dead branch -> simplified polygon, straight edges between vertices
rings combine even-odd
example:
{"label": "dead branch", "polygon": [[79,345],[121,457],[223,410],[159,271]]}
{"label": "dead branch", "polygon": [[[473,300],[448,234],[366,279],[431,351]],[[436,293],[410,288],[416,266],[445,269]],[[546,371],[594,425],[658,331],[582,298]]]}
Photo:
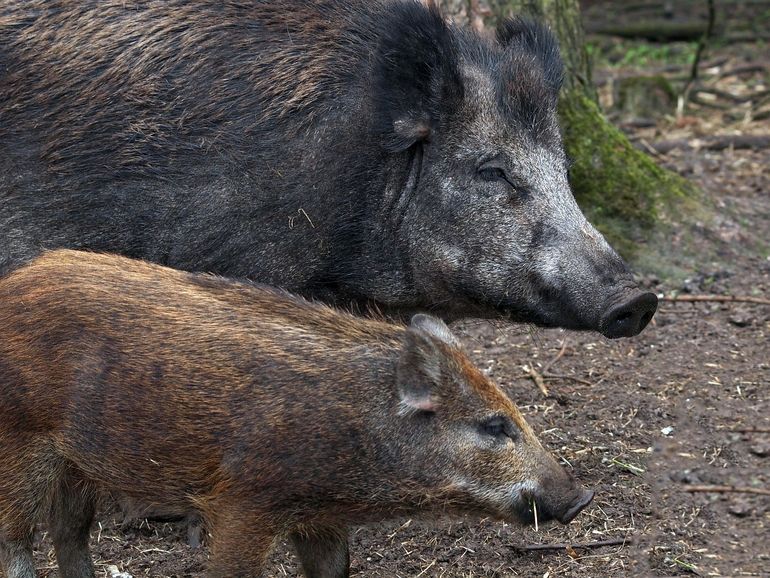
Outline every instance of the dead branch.
{"label": "dead branch", "polygon": [[729,430],[737,433],[770,433],[770,428],[756,427],[747,427],[743,428],[736,428]]}
{"label": "dead branch", "polygon": [[744,95],[739,95],[714,88],[699,86],[697,86],[692,89],[693,94],[709,94],[722,99],[730,101],[737,104],[742,104],[755,101],[760,101],[770,94],[770,90],[764,90],[756,92],[752,94]]}
{"label": "dead branch", "polygon": [[770,496],[770,489],[737,486],[709,485],[693,485],[684,487],[685,492],[696,493],[745,493]]}
{"label": "dead branch", "polygon": [[522,546],[515,546],[516,549],[523,551],[554,550],[558,550],[570,548],[575,549],[586,549],[629,544],[633,541],[628,537],[612,539],[583,543],[582,544],[576,543],[572,544],[568,543],[540,544],[533,544]]}
{"label": "dead branch", "polygon": [[759,63],[750,64],[739,66],[719,72],[713,79],[713,81],[720,80],[732,76],[747,73],[760,72],[767,71],[768,69],[767,65]]}
{"label": "dead branch", "polygon": [[707,94],[730,101],[737,104],[741,104],[752,101],[751,95],[739,95],[713,88],[697,86],[692,89],[692,94]]}
{"label": "dead branch", "polygon": [[770,148],[770,135],[717,135],[693,139],[681,139],[662,141],[651,143],[637,144],[636,146],[654,150],[659,154],[666,154],[671,151],[676,149],[681,150],[707,150],[718,151],[728,149],[761,149]]}
{"label": "dead branch", "polygon": [[721,102],[714,100],[705,99],[701,96],[697,94],[691,94],[689,98],[689,102],[700,106],[724,111],[732,110],[733,105]]}
{"label": "dead branch", "polygon": [[770,305],[770,299],[761,297],[724,295],[678,295],[676,296],[665,296],[659,299],[662,301],[674,303],[677,302],[726,302],[749,303],[765,305]]}

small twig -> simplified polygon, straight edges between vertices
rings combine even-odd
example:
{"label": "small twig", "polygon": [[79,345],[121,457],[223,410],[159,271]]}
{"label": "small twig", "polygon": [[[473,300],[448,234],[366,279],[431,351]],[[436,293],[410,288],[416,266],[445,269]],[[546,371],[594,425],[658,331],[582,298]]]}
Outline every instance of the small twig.
{"label": "small twig", "polygon": [[534,368],[534,364],[530,363],[526,368],[527,376],[533,380],[545,397],[549,397],[549,392],[540,373]]}
{"label": "small twig", "polygon": [[770,433],[770,427],[746,427],[744,428],[735,428],[728,431],[739,433]]}
{"label": "small twig", "polygon": [[419,578],[419,577],[424,575],[427,571],[435,565],[437,561],[435,558],[433,561],[418,574],[417,574],[415,578]]}
{"label": "small twig", "polygon": [[698,571],[698,569],[696,565],[686,561],[682,560],[677,557],[670,559],[677,565],[697,575],[702,575]]}
{"label": "small twig", "polygon": [[678,302],[729,302],[750,303],[766,305],[770,305],[770,299],[761,297],[744,296],[722,295],[678,295],[676,296],[664,296],[659,300],[673,303]]}
{"label": "small twig", "polygon": [[684,487],[684,491],[692,493],[700,492],[709,493],[744,493],[770,496],[770,489],[738,486],[706,485],[694,485]]}
{"label": "small twig", "polygon": [[730,61],[730,57],[718,57],[711,60],[703,62],[699,66],[704,69],[708,69],[717,68],[722,66],[726,64]]}
{"label": "small twig", "polygon": [[557,355],[544,366],[542,370],[542,375],[546,374],[551,367],[563,356],[566,350],[567,341],[566,337],[562,342],[561,348]]}
{"label": "small twig", "polygon": [[658,150],[645,139],[641,138],[638,142],[647,152],[659,158],[663,157],[663,153]]}
{"label": "small twig", "polygon": [[608,461],[614,465],[635,475],[640,476],[644,474],[645,470],[641,467],[628,463],[622,461],[616,458],[613,458]]}
{"label": "small twig", "polygon": [[574,376],[563,374],[555,374],[549,373],[547,374],[543,374],[542,376],[544,380],[562,379],[574,381],[588,386],[592,386],[597,385],[592,382]]}
{"label": "small twig", "polygon": [[577,543],[573,544],[567,543],[541,544],[533,544],[516,547],[516,549],[524,551],[553,550],[558,550],[570,548],[575,549],[583,549],[596,548],[610,546],[630,544],[632,540],[629,538],[619,538],[583,543],[581,544]]}

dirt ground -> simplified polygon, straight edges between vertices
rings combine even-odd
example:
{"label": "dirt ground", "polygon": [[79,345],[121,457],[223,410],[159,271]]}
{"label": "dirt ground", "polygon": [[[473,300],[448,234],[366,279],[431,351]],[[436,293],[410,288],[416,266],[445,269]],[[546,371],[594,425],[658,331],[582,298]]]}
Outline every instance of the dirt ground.
{"label": "dirt ground", "polygon": [[[663,302],[651,326],[637,338],[610,341],[593,334],[471,321],[457,327],[474,360],[511,394],[543,440],[585,485],[596,490],[595,502],[569,526],[519,527],[487,519],[449,519],[430,522],[404,520],[353,530],[351,544],[353,574],[372,577],[645,576],[695,575],[710,576],[770,576],[770,495],[687,491],[704,484],[770,490],[770,306],[752,304]],[[701,262],[682,280],[659,279],[649,274],[642,280],[660,294],[715,294],[770,297],[770,170],[770,150],[672,151],[661,160],[698,183],[718,208],[718,218],[697,228],[695,242],[719,257],[718,262]],[[92,532],[92,544],[100,575],[110,576],[110,564],[134,576],[201,576],[207,557],[206,549],[189,549],[182,524],[141,521],[122,523],[118,514],[106,512]],[[651,141],[739,131],[770,134],[770,120],[752,121],[704,109],[684,122],[665,117],[634,135]],[[297,562],[288,545],[280,543],[273,554],[268,576],[297,576]],[[41,534],[37,553],[41,576],[58,577],[49,541]],[[551,393],[546,398],[527,373],[533,366]],[[743,84],[767,82],[767,70],[742,76]],[[531,546],[567,543],[574,546],[535,550]],[[618,541],[612,546],[579,548],[598,541]],[[767,47],[748,47],[758,60]]]}

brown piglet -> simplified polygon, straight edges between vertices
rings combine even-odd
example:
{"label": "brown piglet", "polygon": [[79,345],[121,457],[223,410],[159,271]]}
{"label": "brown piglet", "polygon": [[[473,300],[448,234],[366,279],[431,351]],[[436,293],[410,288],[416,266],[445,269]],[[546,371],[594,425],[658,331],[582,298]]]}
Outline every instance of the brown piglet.
{"label": "brown piglet", "polygon": [[0,560],[8,578],[34,578],[33,533],[36,522],[48,524],[62,578],[95,577],[87,543],[98,496],[108,492],[169,510],[201,516],[210,535],[210,577],[260,577],[276,537],[290,537],[307,577],[339,578],[349,574],[347,527],[395,517],[465,512],[531,523],[535,507],[539,521],[554,518],[566,524],[591,501],[593,493],[582,488],[542,446],[512,401],[471,363],[448,328],[439,320],[419,313],[408,327],[352,316],[269,287],[174,270],[122,257],[63,250],[46,253],[0,280]]}

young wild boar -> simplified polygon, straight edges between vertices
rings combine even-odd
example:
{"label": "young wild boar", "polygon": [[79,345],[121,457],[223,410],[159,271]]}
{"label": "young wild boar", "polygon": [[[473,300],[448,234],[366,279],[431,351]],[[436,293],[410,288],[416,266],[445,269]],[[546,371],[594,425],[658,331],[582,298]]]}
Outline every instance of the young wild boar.
{"label": "young wild boar", "polygon": [[591,501],[593,493],[580,487],[541,445],[513,403],[469,361],[445,325],[437,319],[417,314],[408,327],[357,318],[270,288],[177,271],[125,258],[67,251],[48,252],[0,281],[0,555],[7,578],[33,578],[32,539],[35,521],[48,522],[62,578],[95,576],[87,546],[97,492],[105,490],[177,511],[198,511],[211,533],[211,575],[226,577],[259,576],[276,536],[290,535],[308,577],[348,576],[347,526],[391,517],[436,512],[473,512],[509,520],[531,520],[533,502],[540,519],[555,518],[566,524]]}
{"label": "young wild boar", "polygon": [[490,38],[445,23],[438,12],[414,0],[180,0],[129,2],[117,0],[0,0],[0,273],[15,268],[45,248],[68,247],[120,253],[187,270],[249,278],[329,301],[376,305],[381,311],[403,313],[427,309],[447,319],[471,316],[508,318],[549,326],[597,330],[609,337],[633,336],[645,327],[656,309],[656,295],[638,290],[621,260],[585,218],[572,197],[555,109],[563,70],[554,37],[542,25],[510,19]]}

